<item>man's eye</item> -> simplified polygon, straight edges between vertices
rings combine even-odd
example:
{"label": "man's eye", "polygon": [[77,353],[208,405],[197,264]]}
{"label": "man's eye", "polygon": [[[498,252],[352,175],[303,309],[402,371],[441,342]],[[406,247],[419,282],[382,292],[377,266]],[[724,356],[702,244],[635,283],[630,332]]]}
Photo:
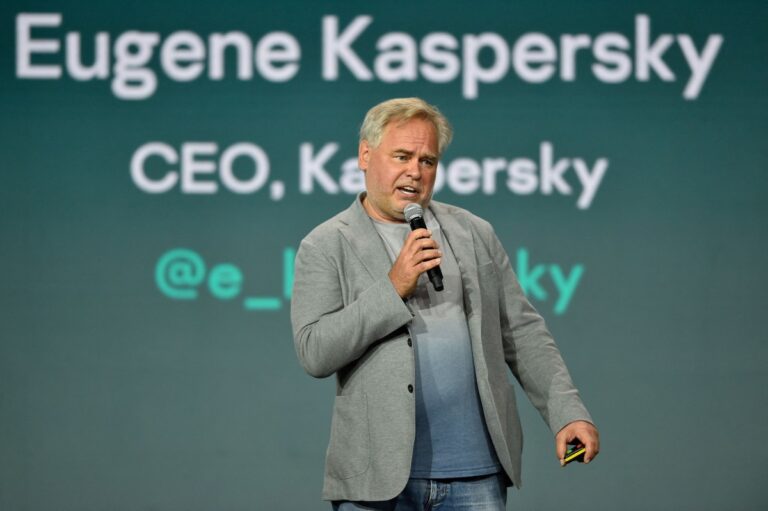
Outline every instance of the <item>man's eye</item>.
{"label": "man's eye", "polygon": [[423,159],[422,161],[421,159],[421,164],[425,166],[432,167],[434,166],[434,160],[428,159]]}
{"label": "man's eye", "polygon": [[395,158],[396,160],[404,162],[408,160],[408,157],[405,155],[396,155]]}

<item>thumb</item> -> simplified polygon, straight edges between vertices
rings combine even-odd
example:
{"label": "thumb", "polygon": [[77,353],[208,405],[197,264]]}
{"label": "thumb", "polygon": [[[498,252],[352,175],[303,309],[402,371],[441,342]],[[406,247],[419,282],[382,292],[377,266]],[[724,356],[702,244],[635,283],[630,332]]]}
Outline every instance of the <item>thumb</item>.
{"label": "thumb", "polygon": [[556,453],[558,460],[562,462],[565,456],[567,444],[566,435],[561,432],[561,433],[556,436]]}

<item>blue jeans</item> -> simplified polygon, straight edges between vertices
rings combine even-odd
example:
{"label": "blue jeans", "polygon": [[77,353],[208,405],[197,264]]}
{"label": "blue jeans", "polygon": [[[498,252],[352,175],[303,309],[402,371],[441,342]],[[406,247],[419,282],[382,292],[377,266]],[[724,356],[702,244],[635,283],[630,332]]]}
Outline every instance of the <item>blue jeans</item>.
{"label": "blue jeans", "polygon": [[387,511],[428,511],[439,508],[440,511],[462,510],[469,511],[504,511],[506,507],[506,478],[503,472],[495,474],[457,479],[410,479],[401,494],[389,501],[365,502],[333,501],[333,511],[353,511],[364,510]]}

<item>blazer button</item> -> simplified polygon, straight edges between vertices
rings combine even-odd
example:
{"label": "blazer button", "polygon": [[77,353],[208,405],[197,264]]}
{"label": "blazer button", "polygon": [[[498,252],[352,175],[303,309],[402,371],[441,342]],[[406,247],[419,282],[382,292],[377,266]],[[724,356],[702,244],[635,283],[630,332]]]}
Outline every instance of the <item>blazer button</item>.
{"label": "blazer button", "polygon": [[407,344],[410,348],[412,345],[412,341],[410,337],[407,340]]}
{"label": "blazer button", "polygon": [[414,388],[412,384],[409,384],[407,388],[408,388],[409,393],[413,393]]}

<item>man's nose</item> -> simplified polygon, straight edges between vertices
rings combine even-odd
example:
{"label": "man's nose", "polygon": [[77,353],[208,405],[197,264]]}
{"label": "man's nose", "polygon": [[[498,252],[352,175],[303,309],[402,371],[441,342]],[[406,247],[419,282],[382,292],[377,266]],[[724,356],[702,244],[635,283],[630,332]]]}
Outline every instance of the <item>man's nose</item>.
{"label": "man's nose", "polygon": [[406,168],[406,174],[407,176],[417,180],[421,178],[421,171],[418,159],[412,159],[407,162]]}

